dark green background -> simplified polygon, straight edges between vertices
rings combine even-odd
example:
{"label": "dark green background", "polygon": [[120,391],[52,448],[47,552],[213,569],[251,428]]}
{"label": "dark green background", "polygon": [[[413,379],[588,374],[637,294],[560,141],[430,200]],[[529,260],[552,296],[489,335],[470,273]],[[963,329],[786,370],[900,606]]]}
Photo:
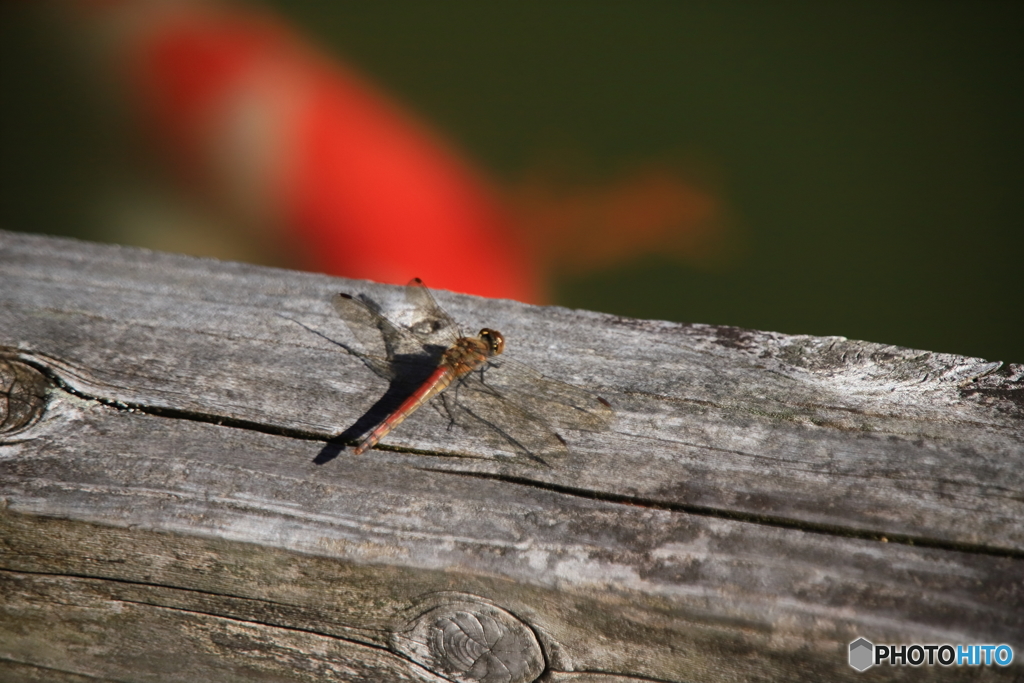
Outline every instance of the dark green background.
{"label": "dark green background", "polygon": [[[1024,3],[860,2],[751,2],[367,3],[279,0],[271,4],[327,50],[345,57],[446,134],[493,177],[512,181],[550,152],[577,154],[600,175],[647,160],[697,160],[716,171],[717,187],[746,236],[746,256],[728,269],[702,270],[653,259],[583,278],[562,278],[558,284],[558,303],[636,316],[726,324],[785,332],[835,335],[1014,362],[1024,362],[1024,285]],[[3,145],[19,151],[3,158],[3,226],[51,232],[76,211],[76,198],[43,202],[54,182],[89,175],[89,161],[69,161],[68,149],[103,146],[80,120],[74,134],[37,111],[61,105],[31,83],[32,68],[49,69],[46,55],[31,53],[26,39],[5,28],[0,40],[25,43],[19,66],[3,65]]]}

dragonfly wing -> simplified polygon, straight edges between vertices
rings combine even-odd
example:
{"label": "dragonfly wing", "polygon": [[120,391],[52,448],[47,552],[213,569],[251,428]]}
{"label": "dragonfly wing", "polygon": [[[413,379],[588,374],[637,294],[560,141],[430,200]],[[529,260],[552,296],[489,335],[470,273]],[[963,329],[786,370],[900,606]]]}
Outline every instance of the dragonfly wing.
{"label": "dragonfly wing", "polygon": [[546,455],[561,455],[567,452],[566,443],[560,431],[573,430],[600,432],[608,428],[613,413],[607,401],[586,390],[545,377],[529,367],[507,359],[492,359],[486,366],[466,377],[459,385],[458,407],[471,418],[486,426],[513,449],[542,459]]}
{"label": "dragonfly wing", "polygon": [[409,365],[436,365],[443,350],[437,347],[425,347],[423,342],[382,315],[377,306],[371,301],[339,293],[331,300],[334,308],[345,323],[358,344],[358,348],[345,347],[349,352],[358,357],[379,375],[389,379],[395,378],[404,372],[403,368]]}
{"label": "dragonfly wing", "polygon": [[427,344],[433,344],[447,348],[453,345],[458,338],[463,336],[458,325],[450,315],[439,306],[431,292],[419,278],[415,278],[406,286],[405,293],[407,301],[413,309],[416,317],[410,329]]}
{"label": "dragonfly wing", "polygon": [[549,464],[549,459],[567,455],[568,451],[565,440],[558,434],[549,429],[539,415],[530,413],[493,392],[482,390],[477,381],[464,381],[441,396],[447,415],[457,424],[488,444],[493,449],[526,456],[542,464]]}
{"label": "dragonfly wing", "polygon": [[609,403],[598,395],[576,386],[548,378],[530,367],[507,358],[490,359],[482,372],[476,373],[484,390],[499,394],[525,412],[541,416],[543,421],[559,429],[599,432],[606,430],[610,424],[613,412]]}

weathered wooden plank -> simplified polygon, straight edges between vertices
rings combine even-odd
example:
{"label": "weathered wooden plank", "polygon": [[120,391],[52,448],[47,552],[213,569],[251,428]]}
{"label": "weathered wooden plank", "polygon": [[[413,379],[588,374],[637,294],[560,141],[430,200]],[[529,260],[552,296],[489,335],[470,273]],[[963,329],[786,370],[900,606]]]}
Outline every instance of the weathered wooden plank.
{"label": "weathered wooden plank", "polygon": [[[59,590],[66,576],[79,583],[63,590],[85,604],[83,619],[103,620],[112,631],[138,631],[134,618],[118,621],[116,604],[147,605],[370,647],[374,654],[391,647],[392,634],[404,630],[424,600],[455,593],[480,596],[523,618],[538,633],[552,671],[611,671],[663,680],[774,680],[781,671],[804,671],[803,679],[853,680],[843,648],[860,634],[871,633],[879,642],[1011,642],[1024,629],[1019,559],[890,544],[612,503],[502,482],[423,470],[419,455],[381,453],[378,458],[337,461],[331,469],[310,463],[320,444],[219,426],[129,413],[71,397],[58,397],[16,457],[1,461],[7,512],[2,560],[11,596],[24,595],[23,581],[42,582],[56,605],[70,599]],[[20,630],[27,610],[14,598],[3,600]],[[153,652],[189,652],[199,645],[166,641]],[[176,630],[163,611],[150,628]],[[40,609],[34,618],[62,619],[60,611]],[[72,659],[44,660],[56,669]]]}
{"label": "weathered wooden plank", "polygon": [[85,676],[35,665],[0,660],[0,673],[6,683],[114,683],[113,679],[103,677]]}
{"label": "weathered wooden plank", "polygon": [[[513,354],[557,378],[594,388],[616,404],[616,424],[609,433],[575,436],[575,458],[547,471],[482,449],[475,438],[449,429],[444,416],[424,410],[384,443],[434,454],[475,455],[478,460],[432,458],[437,467],[518,477],[661,504],[721,509],[855,531],[1024,551],[1024,471],[1017,466],[1024,451],[1022,367],[833,338],[795,337],[727,328],[620,319],[609,316],[442,294],[442,302],[473,330],[488,323],[505,331]],[[14,347],[49,366],[72,388],[97,398],[327,437],[354,423],[384,392],[385,384],[323,335],[345,341],[347,332],[328,302],[336,290],[365,291],[385,301],[393,289],[256,267],[5,233],[0,241],[0,345]]]}
{"label": "weathered wooden plank", "polygon": [[[497,451],[428,410],[404,423],[379,450],[358,458],[325,441],[361,418],[387,386],[331,340],[352,341],[328,304],[335,290],[367,292],[388,304],[395,290],[319,276],[0,232],[0,346],[61,382],[40,420],[0,439],[0,494],[6,506],[1,581],[17,599],[0,622],[0,655],[13,665],[124,679],[131,666],[37,656],[45,635],[73,639],[54,614],[57,604],[81,605],[81,622],[117,629],[119,609],[158,632],[185,629],[194,642],[169,634],[138,661],[154,671],[182,651],[219,652],[206,680],[230,680],[263,656],[281,662],[308,647],[315,661],[346,681],[456,674],[419,664],[408,634],[417,615],[464,601],[529,624],[549,681],[611,680],[631,675],[660,680],[854,680],[844,647],[860,634],[881,642],[1009,642],[1019,649],[1023,631],[1024,499],[1020,463],[1024,448],[1020,367],[852,341],[644,321],[441,294],[442,302],[472,330],[487,324],[503,330],[516,356],[554,376],[590,387],[613,401],[616,419],[607,433],[566,433],[572,453],[546,467]],[[233,629],[260,645],[227,656],[212,636]],[[303,670],[269,669],[274,680],[305,680]],[[978,670],[936,669],[950,680],[976,676]],[[339,669],[349,651],[369,673]],[[872,673],[897,680],[917,670],[893,668]],[[997,678],[1021,674],[1017,665],[985,672]],[[40,624],[38,634],[22,640],[20,622]],[[21,393],[22,405],[35,405],[31,390]]]}
{"label": "weathered wooden plank", "polygon": [[[316,681],[331,680],[442,683],[445,679],[410,664],[407,660],[379,648],[303,630],[276,627],[202,612],[191,595],[177,601],[162,594],[173,592],[161,587],[126,586],[119,582],[5,572],[0,584],[8,617],[0,622],[0,634],[5,658],[32,662],[51,671],[72,671],[76,674],[120,680],[147,680],[189,683],[221,680]],[[40,634],[45,633],[49,647],[40,652]],[[161,606],[161,602],[178,603],[172,608]]]}

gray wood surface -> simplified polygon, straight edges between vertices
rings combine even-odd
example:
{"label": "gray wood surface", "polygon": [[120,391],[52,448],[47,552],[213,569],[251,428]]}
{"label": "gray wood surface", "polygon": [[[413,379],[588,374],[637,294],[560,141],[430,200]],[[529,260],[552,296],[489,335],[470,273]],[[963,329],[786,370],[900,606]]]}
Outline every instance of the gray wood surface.
{"label": "gray wood surface", "polygon": [[[504,449],[428,407],[410,418],[371,452],[357,458],[339,437],[371,419],[388,384],[342,347],[355,342],[330,304],[336,291],[365,294],[389,310],[401,307],[401,290],[370,283],[0,231],[0,518],[0,671],[4,680],[275,681],[670,681],[919,679],[1016,680],[1024,670],[1024,367],[850,340],[639,320],[437,292],[439,300],[469,331],[492,326],[504,332],[510,356],[609,399],[615,411],[609,428],[598,432],[565,431],[568,453],[543,465]],[[847,645],[860,636],[877,643],[1008,643],[1018,655],[1010,667],[877,667],[861,675],[847,664]]]}

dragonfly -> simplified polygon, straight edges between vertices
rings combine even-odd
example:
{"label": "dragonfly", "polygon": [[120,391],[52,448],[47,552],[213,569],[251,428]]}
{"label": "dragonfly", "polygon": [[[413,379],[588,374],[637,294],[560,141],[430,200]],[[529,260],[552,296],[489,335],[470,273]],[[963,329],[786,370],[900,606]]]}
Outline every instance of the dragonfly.
{"label": "dragonfly", "polygon": [[464,335],[452,317],[442,309],[419,277],[405,286],[405,297],[413,312],[414,322],[407,326],[391,321],[370,299],[343,293],[335,296],[332,303],[364,351],[340,344],[377,374],[390,381],[410,384],[403,401],[355,445],[354,454],[361,454],[374,447],[409,416],[432,399],[438,400],[451,429],[457,425],[485,437],[493,444],[547,465],[546,457],[568,454],[568,444],[560,431],[571,430],[598,432],[607,428],[613,412],[609,401],[584,389],[549,378],[523,363],[504,357],[505,339],[499,331],[485,327],[475,336]]}

